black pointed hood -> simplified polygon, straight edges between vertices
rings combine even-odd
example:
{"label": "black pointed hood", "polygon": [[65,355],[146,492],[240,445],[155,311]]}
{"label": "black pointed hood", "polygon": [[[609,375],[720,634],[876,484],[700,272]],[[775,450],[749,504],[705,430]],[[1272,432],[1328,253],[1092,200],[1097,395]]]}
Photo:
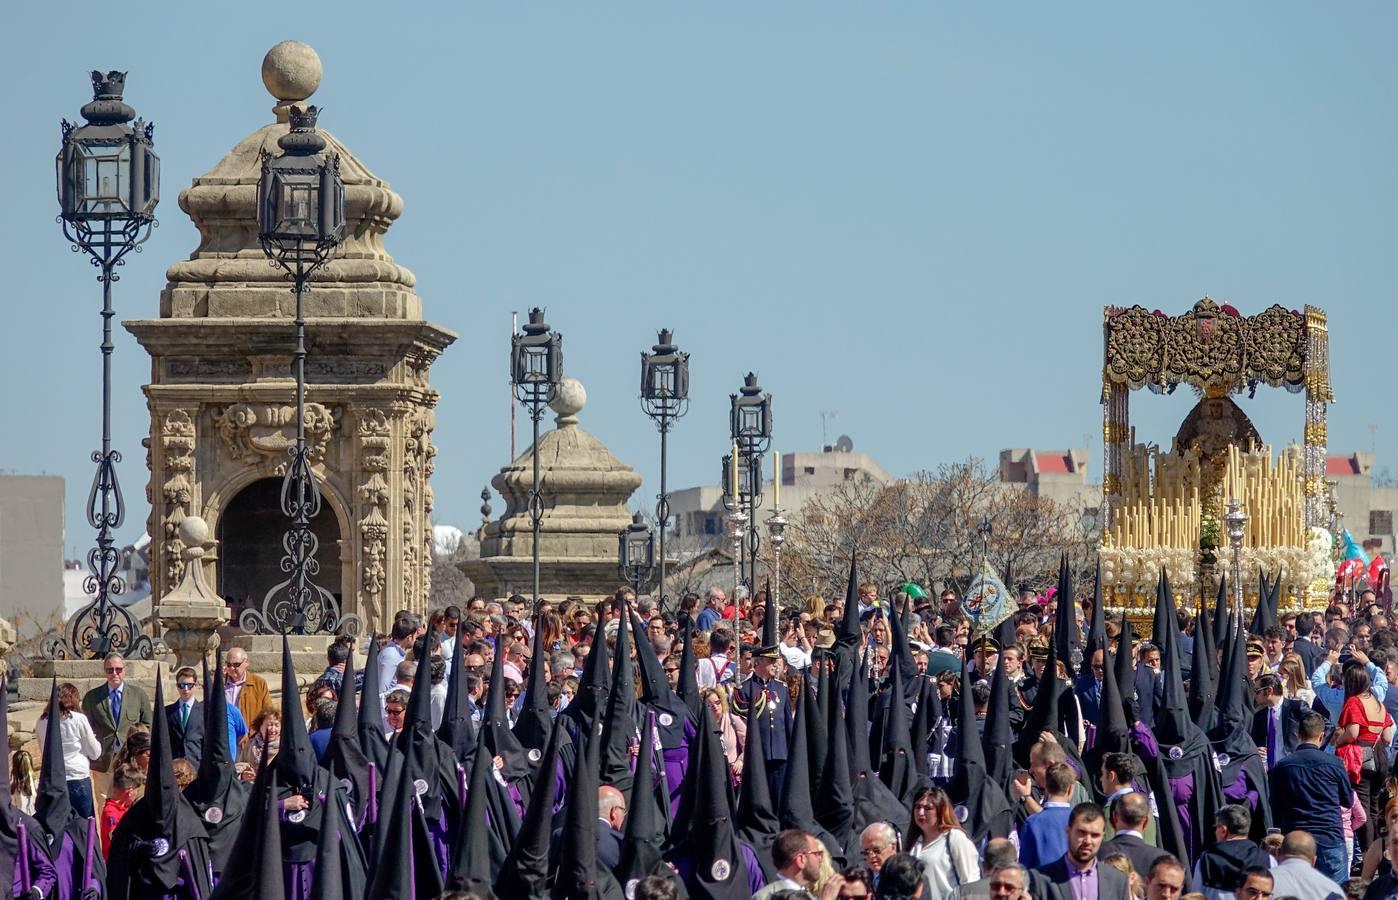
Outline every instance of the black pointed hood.
{"label": "black pointed hood", "polygon": [[388,766],[389,750],[385,729],[378,659],[380,651],[377,640],[370,636],[358,714],[358,729],[361,748],[369,762],[374,765],[381,780]]}
{"label": "black pointed hood", "polygon": [[[599,815],[599,754],[601,738],[589,733],[583,743],[568,792],[555,881],[552,892],[553,900],[585,900],[603,896],[604,867],[598,864],[595,837]],[[604,643],[599,629],[598,641]]]}
{"label": "black pointed hood", "polygon": [[624,793],[629,792],[632,778],[630,747],[638,732],[636,713],[635,673],[631,652],[631,628],[629,622],[629,609],[623,608],[618,618],[616,657],[603,727],[603,743],[600,749],[602,783],[616,787]]}
{"label": "black pointed hood", "polygon": [[[814,803],[816,818],[834,841],[833,851],[836,860],[848,860],[848,849],[852,835],[857,841],[858,835],[854,830],[854,801],[852,785],[850,742],[859,738],[843,731],[838,697],[832,697],[828,709],[826,732],[828,736],[828,750],[817,782],[819,789]],[[804,685],[802,693],[806,695],[808,723],[816,717],[809,715],[816,708]],[[862,742],[866,757],[868,753],[867,735]]]}
{"label": "black pointed hood", "polygon": [[647,714],[645,727],[641,729],[640,749],[631,791],[628,797],[624,836],[619,864],[616,871],[618,881],[624,886],[649,875],[662,873],[664,848],[666,839],[666,817],[661,808],[668,808],[669,798],[659,790],[656,761],[659,751],[655,738],[656,728],[656,715],[652,712]]}
{"label": "black pointed hood", "polygon": [[493,897],[494,874],[491,869],[489,830],[486,826],[487,818],[489,781],[493,775],[494,763],[482,741],[477,744],[475,755],[472,763],[463,824],[457,831],[452,844],[447,884],[449,890],[472,891],[486,897]]}
{"label": "black pointed hood", "polygon": [[228,741],[228,711],[221,654],[216,655],[212,686],[205,696],[205,734],[199,768],[194,781],[185,788],[184,795],[203,823],[209,838],[209,851],[215,874],[224,872],[234,848],[250,798],[250,786],[238,778],[234,766],[234,757]]}
{"label": "black pointed hood", "polygon": [[1058,580],[1054,635],[1053,639],[1057,652],[1058,659],[1063,662],[1067,669],[1068,679],[1071,684],[1076,676],[1082,651],[1082,639],[1076,613],[1076,602],[1072,574],[1065,553],[1061,558]]}
{"label": "black pointed hood", "polygon": [[62,715],[58,695],[56,676],[52,681],[48,713],[44,723],[46,738],[41,759],[41,767],[35,803],[35,817],[43,827],[52,842],[56,842],[74,816],[66,785],[66,766],[64,761],[61,728]]}
{"label": "black pointed hood", "polygon": [[880,779],[896,796],[910,803],[917,784],[917,768],[912,754],[909,711],[904,698],[904,684],[900,666],[891,666],[886,710],[883,720],[883,733],[881,744]]}
{"label": "black pointed hood", "polygon": [[605,713],[609,693],[610,668],[609,651],[605,637],[605,604],[598,604],[597,609],[596,626],[590,649],[585,661],[582,674],[575,697],[563,713],[576,724],[578,731],[592,734]]}
{"label": "black pointed hood", "polygon": [[[855,668],[848,684],[845,714],[846,734],[850,747],[850,774],[852,779],[861,773],[876,774],[871,757],[868,735],[870,731],[867,656],[866,660]],[[831,702],[836,704],[840,690],[837,686],[832,693]]]}
{"label": "black pointed hood", "polygon": [[437,732],[438,739],[451,748],[454,759],[463,764],[473,757],[477,741],[477,727],[472,715],[471,702],[465,684],[464,646],[459,637],[453,640],[453,652],[442,719]]}
{"label": "black pointed hood", "polygon": [[[482,716],[478,737],[485,745],[491,756],[501,757],[505,762],[499,773],[508,782],[514,782],[528,775],[531,769],[528,753],[509,727],[506,703],[504,697],[504,676],[503,672],[504,642],[500,642],[492,657],[492,665],[485,706]],[[413,684],[416,691],[418,678]]]}
{"label": "black pointed hood", "polygon": [[[546,649],[543,643],[542,612],[537,612],[534,618],[532,640],[532,649],[527,683],[521,710],[512,730],[519,743],[527,750],[536,750],[541,753],[547,743],[552,727],[552,717],[547,694],[547,682],[544,671]],[[448,705],[450,710],[451,698],[449,688]],[[456,677],[456,666],[452,674]]]}
{"label": "black pointed hood", "polygon": [[1097,650],[1102,650],[1106,659],[1107,641],[1105,630],[1105,615],[1103,599],[1101,567],[1100,558],[1096,565],[1096,570],[1094,582],[1093,605],[1085,654],[1085,658],[1089,663]]}
{"label": "black pointed hood", "polygon": [[697,683],[697,671],[692,638],[693,623],[688,615],[684,615],[681,630],[682,652],[676,692],[687,708],[691,722],[699,722],[705,713],[702,696]]}
{"label": "black pointed hood", "polygon": [[699,728],[696,735],[678,821],[688,822],[688,834],[680,850],[683,859],[689,863],[684,881],[689,895],[693,900],[746,900],[751,894],[746,860],[735,831],[732,795],[726,763],[716,730],[711,727]]}
{"label": "black pointed hood", "polygon": [[686,705],[674,691],[664,673],[663,666],[649,640],[644,639],[645,629],[636,615],[632,613],[630,619],[635,640],[636,656],[640,678],[640,703],[656,713],[656,727],[662,749],[673,749],[685,745],[685,722],[688,709]]}
{"label": "black pointed hood", "polygon": [[[776,801],[782,828],[800,828],[820,837],[833,852],[840,849],[816,819],[808,749],[808,720],[813,711],[808,692],[804,690],[798,692],[792,734],[788,743],[789,751],[780,797]],[[694,771],[694,755],[699,752],[696,746],[691,753],[691,772]],[[685,810],[682,806],[676,823],[683,822]]]}
{"label": "black pointed hood", "polygon": [[[736,822],[739,838],[754,848],[760,859],[770,855],[770,847],[781,826],[767,777],[744,777],[740,787]],[[761,739],[745,741],[743,767],[745,772],[766,773],[766,761]],[[750,704],[746,717],[748,734],[757,735],[760,722],[756,704]]]}
{"label": "black pointed hood", "polygon": [[367,865],[352,831],[346,833],[345,822],[340,815],[325,816],[318,838],[310,900],[338,900],[362,897],[368,886]]}
{"label": "black pointed hood", "polygon": [[855,648],[863,635],[859,617],[857,564],[855,552],[852,548],[843,614],[836,636],[836,646],[840,648]]}
{"label": "black pointed hood", "polygon": [[917,681],[918,672],[903,620],[896,610],[890,610],[890,660],[891,668],[897,668],[903,692],[902,699],[905,704],[909,704],[915,700],[918,688]]}
{"label": "black pointed hood", "polygon": [[[179,813],[182,798],[175,780],[166,716],[153,716],[151,735],[151,747],[147,783],[142,801],[150,811],[152,818],[163,825],[165,833],[174,835],[181,825]],[[163,686],[160,668],[157,664],[154,707],[163,712],[165,708]]]}
{"label": "black pointed hood", "polygon": [[1009,681],[1004,669],[1003,654],[999,654],[990,685],[990,693],[983,741],[988,777],[1007,791],[1015,768],[1012,750],[1012,732],[1010,720],[1009,691]]}
{"label": "black pointed hood", "polygon": [[362,816],[370,800],[369,762],[361,746],[357,722],[356,678],[352,652],[346,662],[337,702],[336,715],[330,740],[322,763],[339,783],[348,783],[357,817]]}
{"label": "black pointed hood", "polygon": [[1033,703],[1013,748],[1014,757],[1021,767],[1028,769],[1030,762],[1030,752],[1034,744],[1038,742],[1041,732],[1046,731],[1056,734],[1060,733],[1059,722],[1060,718],[1059,701],[1062,685],[1057,670],[1059,642],[1051,641],[1048,648],[1048,655],[1043,674],[1039,680]]}
{"label": "black pointed hood", "polygon": [[1156,619],[1156,639],[1161,648],[1164,687],[1163,700],[1155,714],[1155,729],[1157,738],[1161,744],[1177,744],[1185,741],[1193,728],[1181,673],[1181,649],[1179,645],[1176,608],[1167,573],[1163,569],[1158,580]]}
{"label": "black pointed hood", "polygon": [[317,762],[300,709],[300,694],[288,639],[284,634],[282,651],[281,704],[282,728],[279,748],[272,765],[279,783],[296,793],[307,790],[314,784]]}
{"label": "black pointed hood", "polygon": [[[1119,682],[1112,672],[1117,656],[1123,653],[1119,644],[1118,654],[1110,657],[1104,651],[1104,662],[1109,668],[1102,681],[1101,695],[1094,748],[1098,757],[1107,752],[1131,752],[1131,741]],[[1128,645],[1124,651],[1124,656],[1129,663],[1131,652]],[[1095,773],[1095,767],[1090,766],[1091,773]]]}
{"label": "black pointed hood", "polygon": [[557,782],[552,775],[558,767],[561,746],[566,737],[566,730],[555,722],[542,757],[540,772],[544,774],[536,781],[518,833],[504,861],[494,887],[497,896],[512,898],[541,898],[547,896],[546,882],[549,872],[549,860],[551,848],[551,826],[556,797]]}
{"label": "black pointed hood", "polygon": [[411,740],[414,730],[405,719],[405,728],[398,738],[398,746],[408,752],[395,752],[391,759],[385,786],[369,887],[365,895],[366,900],[434,900],[443,892],[444,883],[422,808],[416,800],[418,787],[412,768],[411,747],[404,747],[403,742]]}
{"label": "black pointed hood", "polygon": [[941,707],[936,680],[931,678],[924,678],[919,680],[921,688],[916,711],[914,715],[911,735],[914,758],[919,764],[917,771],[919,786],[925,786],[931,782],[925,770],[929,754],[935,749],[932,732],[941,718]]}
{"label": "black pointed hood", "polygon": [[[835,722],[837,729],[834,733],[840,734],[838,712],[840,700],[837,695],[841,692],[831,687],[832,681],[825,658],[821,657],[818,661],[812,660],[815,674],[815,690],[806,724],[808,739],[807,743],[812,783],[819,785],[824,772],[830,745],[828,723]],[[810,691],[811,684],[809,677],[802,682],[803,690]],[[831,702],[836,705],[837,710],[832,719]]]}
{"label": "black pointed hood", "polygon": [[285,898],[280,820],[274,770],[265,755],[259,765],[249,800],[249,814],[241,818],[229,865],[212,893],[211,900],[234,900],[238,898],[267,896],[281,900]]}
{"label": "black pointed hood", "polygon": [[[1263,569],[1259,565],[1258,572],[1258,601],[1248,631],[1253,636],[1262,637],[1267,629],[1278,624],[1276,613],[1273,605],[1274,595],[1273,589]],[[1281,580],[1278,576],[1278,585]]]}
{"label": "black pointed hood", "polygon": [[963,666],[960,695],[960,715],[957,727],[957,750],[951,779],[946,788],[946,792],[967,835],[978,845],[988,836],[1005,837],[1014,826],[1014,813],[1002,788],[988,778],[982,744],[975,726],[975,713],[971,692],[972,685],[968,668]]}
{"label": "black pointed hood", "polygon": [[1118,650],[1113,659],[1114,674],[1123,705],[1128,709],[1136,711],[1127,718],[1135,722],[1139,708],[1136,703],[1134,674],[1135,670],[1134,647],[1134,636],[1131,623],[1124,611],[1121,618],[1121,628],[1118,643]]}
{"label": "black pointed hood", "polygon": [[1213,728],[1216,711],[1215,702],[1217,691],[1216,649],[1214,644],[1212,623],[1205,595],[1201,590],[1197,617],[1195,623],[1188,705],[1192,717],[1198,726],[1207,733]]}
{"label": "black pointed hood", "polygon": [[1221,572],[1214,610],[1214,625],[1213,632],[1214,646],[1219,649],[1224,646],[1228,634],[1226,613],[1229,607],[1229,597],[1226,572]]}

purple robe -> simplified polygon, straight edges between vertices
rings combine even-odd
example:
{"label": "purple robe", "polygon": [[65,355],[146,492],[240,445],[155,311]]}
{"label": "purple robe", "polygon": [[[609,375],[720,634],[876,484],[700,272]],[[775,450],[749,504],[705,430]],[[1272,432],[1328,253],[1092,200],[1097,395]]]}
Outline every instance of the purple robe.
{"label": "purple robe", "polygon": [[450,869],[451,861],[450,838],[446,813],[444,809],[436,821],[428,821],[428,833],[432,842],[437,864],[444,880]]}
{"label": "purple robe", "polygon": [[313,860],[302,862],[285,862],[283,866],[284,883],[286,891],[286,900],[309,900],[312,894],[312,888],[314,880],[314,868],[315,864]]}
{"label": "purple robe", "polygon": [[26,896],[31,888],[38,887],[44,897],[51,897],[58,881],[54,864],[42,848],[37,847],[29,837],[22,823],[19,827],[19,852],[15,861],[12,892],[11,896]]}
{"label": "purple robe", "polygon": [[1195,791],[1194,774],[1190,772],[1182,776],[1169,778],[1172,801],[1176,807],[1184,841],[1190,858],[1195,858],[1196,849],[1193,845],[1191,802]]}
{"label": "purple robe", "polygon": [[[102,884],[94,873],[89,873],[86,885],[75,886],[74,882],[78,879],[76,860],[79,854],[71,836],[65,832],[62,836],[61,847],[54,863],[56,871],[58,892],[55,896],[59,898],[81,898],[84,889],[91,888],[102,892]],[[101,854],[100,844],[94,846],[93,853]]]}
{"label": "purple robe", "polygon": [[689,752],[688,748],[687,743],[679,747],[662,751],[663,767],[667,786],[670,794],[671,814],[672,818],[678,813],[684,778],[688,770]]}

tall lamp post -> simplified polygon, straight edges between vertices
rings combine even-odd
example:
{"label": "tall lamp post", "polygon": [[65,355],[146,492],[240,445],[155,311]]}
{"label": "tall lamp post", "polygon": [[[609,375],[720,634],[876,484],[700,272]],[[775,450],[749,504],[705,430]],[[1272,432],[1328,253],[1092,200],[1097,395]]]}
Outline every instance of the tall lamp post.
{"label": "tall lamp post", "polygon": [[649,581],[655,568],[655,558],[656,546],[655,536],[650,527],[646,524],[640,512],[634,514],[631,524],[619,533],[618,566],[622,576],[638,595]]}
{"label": "tall lamp post", "polygon": [[688,410],[689,354],[679,350],[673,342],[672,331],[662,328],[650,353],[641,352],[641,399],[643,410],[657,425],[660,435],[660,486],[656,514],[659,530],[659,578],[658,591],[660,608],[664,610],[666,581],[666,563],[665,540],[668,527],[669,511],[667,480],[667,436],[672,424]]}
{"label": "tall lamp post", "polygon": [[1248,515],[1242,508],[1241,503],[1237,498],[1228,500],[1224,521],[1232,552],[1232,566],[1234,621],[1237,628],[1243,628],[1244,604],[1243,586],[1241,566],[1241,551]]}
{"label": "tall lamp post", "polygon": [[289,578],[270,587],[259,608],[245,610],[238,621],[245,630],[297,634],[328,632],[358,625],[358,616],[342,616],[336,597],[313,579],[319,574],[318,541],[311,524],[320,511],[321,498],[305,438],[305,362],[307,354],[304,297],[312,274],[326,265],[342,240],[345,226],[344,193],[337,154],[325,154],[326,140],[317,130],[318,108],[311,106],[290,109],[288,132],[278,139],[279,155],[263,152],[256,207],[259,243],[273,266],[282,269],[292,282],[295,299],[293,370],[295,385],[296,438],[281,486],[280,507],[290,522],[282,540],[284,554],[279,565]]}
{"label": "tall lamp post", "polygon": [[757,558],[760,542],[757,526],[757,510],[762,504],[761,469],[763,458],[770,445],[772,434],[771,394],[763,392],[754,373],[748,372],[739,393],[730,395],[730,435],[738,457],[735,461],[746,481],[746,491],[740,491],[739,500],[745,502],[747,530],[744,542],[748,565],[747,582],[750,592],[755,587]]}
{"label": "tall lamp post", "polygon": [[540,485],[539,443],[540,421],[548,405],[554,398],[562,376],[562,336],[549,328],[539,307],[529,310],[529,317],[521,332],[512,335],[511,382],[516,399],[529,409],[533,428],[532,463],[533,470],[532,487],[528,501],[532,535],[532,560],[533,599],[536,610],[540,601],[540,535],[543,507]]}
{"label": "tall lamp post", "polygon": [[43,653],[52,658],[80,656],[100,658],[115,650],[134,657],[152,657],[155,645],[128,611],[113,599],[126,590],[119,570],[123,555],[115,546],[113,530],[123,525],[125,508],[115,468],[122,455],[111,447],[112,284],[119,279],[115,269],[150,236],[159,195],[159,160],[153,149],[153,125],[135,118],[135,112],[123,99],[126,72],[91,72],[93,100],[80,109],[86,124],[62,123],[62,144],[56,160],[60,225],[74,252],[83,251],[99,271],[97,279],[102,285],[102,448],[91,455],[98,468],[88,497],[88,522],[97,532],[95,547],[88,552],[88,571],[83,590],[95,597],[72,618],[64,634],[45,639]]}
{"label": "tall lamp post", "polygon": [[784,532],[787,522],[781,513],[780,507],[776,507],[772,516],[768,518],[766,523],[773,552],[773,601],[780,610],[782,586],[781,552],[784,541]]}

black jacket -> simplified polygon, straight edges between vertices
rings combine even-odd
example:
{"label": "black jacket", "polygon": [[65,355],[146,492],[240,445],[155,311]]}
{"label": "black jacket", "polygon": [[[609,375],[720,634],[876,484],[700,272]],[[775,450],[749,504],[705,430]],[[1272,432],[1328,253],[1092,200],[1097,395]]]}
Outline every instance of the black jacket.
{"label": "black jacket", "polygon": [[1117,853],[1125,854],[1136,873],[1143,879],[1147,878],[1151,866],[1157,859],[1168,854],[1159,848],[1145,842],[1142,838],[1135,835],[1118,833],[1111,840],[1103,842],[1099,849],[1098,856],[1100,860]]}
{"label": "black jacket", "polygon": [[[1278,738],[1284,754],[1291,754],[1299,744],[1299,736],[1298,732],[1300,720],[1311,708],[1304,703],[1295,699],[1288,698],[1283,700],[1279,711],[1278,724],[1281,732]],[[1258,708],[1254,714],[1250,730],[1255,746],[1265,749],[1268,745],[1267,741],[1268,719],[1270,707]]]}
{"label": "black jacket", "polygon": [[183,723],[179,711],[179,701],[169,704],[164,708],[169,730],[172,758],[177,759],[182,757],[188,760],[197,768],[200,764],[204,734],[204,706],[202,701],[196,700],[192,702],[187,724]]}

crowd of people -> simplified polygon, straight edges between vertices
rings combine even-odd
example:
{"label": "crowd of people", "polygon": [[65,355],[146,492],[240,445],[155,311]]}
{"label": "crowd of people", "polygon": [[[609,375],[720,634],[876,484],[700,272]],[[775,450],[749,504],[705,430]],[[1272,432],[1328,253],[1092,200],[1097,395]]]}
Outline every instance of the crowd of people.
{"label": "crowd of people", "polygon": [[[1388,604],[1368,592],[1317,614],[1284,614],[1265,579],[1252,617],[1219,598],[1180,608],[1162,575],[1148,641],[1136,639],[1129,618],[1108,616],[1094,590],[1075,591],[1065,564],[1050,598],[1023,592],[1007,618],[988,622],[975,598],[859,583],[852,564],[846,596],[781,606],[770,595],[686,594],[670,609],[624,588],[601,603],[476,599],[423,616],[401,611],[383,635],[332,641],[324,670],[303,688],[284,650],[279,704],[243,649],[231,648],[211,669],[177,668],[173,696],[128,681],[120,654],[103,660],[104,684],[86,693],[56,681],[38,727],[40,762],[15,750],[0,797],[0,875],[17,897],[179,900],[238,898],[682,898],[1004,900],[1385,900],[1398,895],[1398,789],[1390,785],[1398,701],[1398,635]],[[0,738],[8,735],[5,692],[0,690]]]}

